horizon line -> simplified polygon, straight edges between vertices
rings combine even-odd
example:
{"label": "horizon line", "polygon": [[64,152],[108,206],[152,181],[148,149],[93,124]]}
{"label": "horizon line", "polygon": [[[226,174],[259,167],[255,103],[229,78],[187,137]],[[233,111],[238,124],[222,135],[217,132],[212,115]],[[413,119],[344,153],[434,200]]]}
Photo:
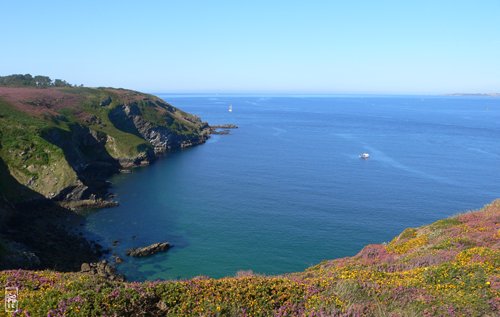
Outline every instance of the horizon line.
{"label": "horizon line", "polygon": [[299,96],[337,96],[341,95],[346,96],[417,96],[486,96],[484,97],[500,96],[500,92],[483,92],[479,93],[463,92],[432,93],[430,92],[322,92],[300,91],[295,92],[291,91],[229,91],[225,92],[219,91],[174,91],[148,90],[143,91],[150,94],[188,95],[276,95]]}

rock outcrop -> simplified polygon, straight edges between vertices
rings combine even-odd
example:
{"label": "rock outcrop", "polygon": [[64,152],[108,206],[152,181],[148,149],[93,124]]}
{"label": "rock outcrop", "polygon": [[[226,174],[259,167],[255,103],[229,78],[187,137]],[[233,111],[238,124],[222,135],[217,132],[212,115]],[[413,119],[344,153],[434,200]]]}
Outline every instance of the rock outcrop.
{"label": "rock outcrop", "polygon": [[190,133],[187,127],[193,124],[197,124],[196,120],[190,119],[186,117],[180,120],[185,125],[179,124],[179,121],[174,121],[175,117],[165,117],[163,123],[150,121],[146,120],[142,108],[161,106],[174,112],[173,107],[165,103],[159,102],[155,103],[149,99],[141,103],[137,102],[116,107],[110,112],[109,119],[117,126],[119,126],[128,132],[138,136],[148,141],[154,148],[154,153],[158,155],[176,148],[182,148],[198,144],[205,142],[209,135],[210,131],[209,125],[205,123],[200,126],[200,133],[196,134]]}
{"label": "rock outcrop", "polygon": [[225,135],[230,134],[230,129],[237,129],[238,127],[237,125],[233,124],[222,124],[220,125],[212,125],[208,128],[210,129],[210,134],[219,135]]}
{"label": "rock outcrop", "polygon": [[126,254],[129,256],[136,257],[143,257],[152,255],[157,253],[166,251],[171,247],[169,243],[167,242],[158,242],[160,243],[155,243],[148,246],[137,248],[135,248],[127,250]]}
{"label": "rock outcrop", "polygon": [[108,280],[115,281],[124,281],[125,279],[123,275],[117,273],[115,267],[107,262],[106,260],[102,260],[102,261],[94,263],[82,263],[80,272],[99,276]]}
{"label": "rock outcrop", "polygon": [[237,129],[238,127],[237,125],[233,124],[223,124],[219,125],[211,125],[210,128],[215,129]]}

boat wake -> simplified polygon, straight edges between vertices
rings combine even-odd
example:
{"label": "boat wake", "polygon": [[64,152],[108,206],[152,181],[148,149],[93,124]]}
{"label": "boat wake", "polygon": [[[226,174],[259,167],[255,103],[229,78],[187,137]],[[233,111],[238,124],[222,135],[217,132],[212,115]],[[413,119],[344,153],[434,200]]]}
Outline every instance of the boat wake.
{"label": "boat wake", "polygon": [[371,156],[376,157],[376,160],[392,166],[393,167],[404,171],[419,177],[432,180],[443,184],[455,186],[460,186],[460,184],[448,178],[427,173],[401,163],[387,155],[383,152],[369,146],[364,146],[364,148],[368,150],[373,155]]}

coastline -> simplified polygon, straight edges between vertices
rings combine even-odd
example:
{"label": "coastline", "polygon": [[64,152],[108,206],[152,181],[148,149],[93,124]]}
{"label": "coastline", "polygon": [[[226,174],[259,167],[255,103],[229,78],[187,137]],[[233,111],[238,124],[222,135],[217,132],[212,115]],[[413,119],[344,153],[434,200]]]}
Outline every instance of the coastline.
{"label": "coastline", "polygon": [[[29,219],[22,219],[15,218],[11,227],[15,230],[19,227],[30,228],[29,232],[23,234],[31,240],[35,238],[29,233],[37,233],[41,238],[41,245],[50,245],[67,251],[61,260],[50,261],[50,265],[43,264],[33,251],[21,251],[22,255],[18,261],[13,263],[4,263],[0,268],[6,269],[17,265],[21,268],[32,269],[53,269],[64,272],[85,270],[88,265],[98,268],[104,262],[112,268],[120,263],[109,261],[116,257],[110,248],[106,248],[99,243],[100,238],[86,236],[79,228],[74,226],[75,222],[81,224],[85,219],[84,211],[115,207],[120,204],[114,199],[114,194],[110,193],[107,186],[106,190],[101,192],[102,198],[74,200],[52,200],[39,196],[34,200],[15,205],[11,208],[17,211],[25,210],[39,210],[40,217],[29,212],[24,214],[30,214]],[[212,126],[208,125],[203,138],[190,141],[177,148],[156,151],[148,160],[142,160],[140,164],[126,164],[102,181],[109,183],[109,179],[118,174],[131,174],[135,168],[146,168],[169,155],[168,154],[204,144],[209,139],[211,134],[229,134],[228,130],[238,128],[233,124],[226,124]],[[39,227],[43,228],[49,224],[53,224],[58,228],[54,232],[57,237],[56,241],[66,241],[63,243],[55,242],[53,237],[47,238],[47,235],[40,234]],[[17,238],[8,234],[4,236],[11,251],[15,247],[20,248],[17,243],[12,244],[8,240]],[[42,258],[50,258],[50,250],[42,248]],[[114,273],[107,276],[113,280],[126,277]],[[32,221],[34,216],[36,220],[37,226],[27,226],[27,221]],[[74,253],[79,253],[76,261]],[[47,216],[53,212],[55,216]],[[21,245],[21,250],[25,249]]]}
{"label": "coastline", "polygon": [[[83,264],[98,265],[112,250],[106,249],[95,239],[85,237],[78,227],[74,227],[74,223],[82,223],[86,217],[80,213],[85,210],[92,210],[104,208],[113,208],[119,204],[115,200],[103,198],[59,201],[37,196],[37,198],[27,202],[12,204],[9,208],[14,216],[9,221],[7,225],[9,229],[5,231],[2,236],[7,253],[4,258],[11,258],[15,260],[0,262],[0,269],[18,268],[25,269],[52,269],[63,272],[80,271]],[[152,160],[145,164],[125,167],[130,171],[135,168],[146,167],[165,157],[169,153],[191,147],[204,144],[210,135],[197,143],[192,143],[181,148],[156,153]],[[106,190],[102,194],[106,197],[114,196]],[[35,249],[31,247],[34,241],[37,241]],[[60,249],[64,252],[54,252]],[[110,177],[117,174],[113,173]]]}
{"label": "coastline", "polygon": [[2,231],[0,238],[0,267],[4,269],[10,268],[53,269],[63,271],[79,271],[81,263],[93,263],[101,259],[106,250],[95,241],[91,241],[74,232],[68,223],[77,222],[67,218],[81,218],[80,210],[115,207],[117,203],[109,191],[109,180],[113,175],[130,172],[135,167],[148,166],[170,152],[203,144],[214,130],[199,118],[174,107],[157,97],[129,90],[108,88],[66,87],[37,88],[31,87],[0,87],[0,121],[2,128],[0,135],[0,150],[7,149],[0,153],[0,213],[0,227]]}

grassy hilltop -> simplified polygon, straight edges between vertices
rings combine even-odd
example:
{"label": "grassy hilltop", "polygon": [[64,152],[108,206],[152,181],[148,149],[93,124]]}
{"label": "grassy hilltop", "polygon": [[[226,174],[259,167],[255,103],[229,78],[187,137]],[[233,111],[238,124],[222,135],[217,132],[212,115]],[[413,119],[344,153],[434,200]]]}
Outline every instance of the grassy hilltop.
{"label": "grassy hilltop", "polygon": [[59,273],[51,271],[4,271],[0,273],[1,284],[19,287],[21,316],[28,314],[32,316],[497,316],[500,312],[500,199],[481,210],[438,221],[424,227],[407,229],[386,245],[368,245],[357,256],[323,262],[302,272],[281,276],[259,276],[246,273],[235,277],[216,279],[201,277],[190,280],[136,283],[114,282],[81,273]]}

